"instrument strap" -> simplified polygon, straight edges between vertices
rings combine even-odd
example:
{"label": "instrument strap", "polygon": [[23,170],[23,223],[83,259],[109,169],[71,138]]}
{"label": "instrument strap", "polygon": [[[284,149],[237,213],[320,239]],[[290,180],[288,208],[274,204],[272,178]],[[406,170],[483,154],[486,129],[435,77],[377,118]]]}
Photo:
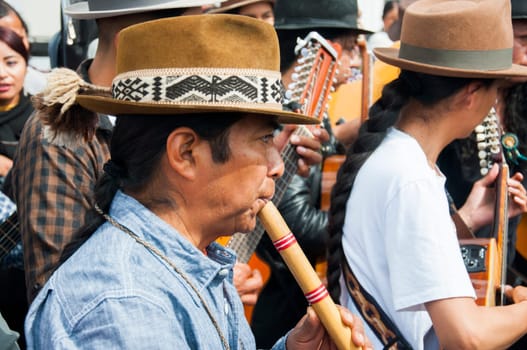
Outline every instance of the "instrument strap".
{"label": "instrument strap", "polygon": [[390,350],[409,350],[413,348],[411,347],[397,327],[374,299],[361,285],[353,273],[345,257],[341,264],[347,290],[353,301],[356,307],[360,312],[363,318],[368,324],[377,337],[383,345],[383,349]]}

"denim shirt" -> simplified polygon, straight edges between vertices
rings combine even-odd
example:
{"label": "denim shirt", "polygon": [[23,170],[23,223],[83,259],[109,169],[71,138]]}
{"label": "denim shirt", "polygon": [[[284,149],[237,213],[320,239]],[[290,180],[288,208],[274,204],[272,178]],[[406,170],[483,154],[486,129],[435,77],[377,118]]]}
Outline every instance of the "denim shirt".
{"label": "denim shirt", "polygon": [[[25,330],[29,349],[223,349],[222,343],[217,331],[198,296],[173,268],[123,231],[106,222],[62,265],[57,269],[32,303],[26,319]],[[128,228],[142,239],[154,246],[182,271],[198,290],[208,306],[232,349],[255,349],[254,338],[244,315],[242,303],[232,282],[235,257],[232,252],[215,243],[209,245],[206,256],[170,226],[131,197],[118,191],[113,201],[109,215]],[[285,349],[285,337],[276,342],[275,349]]]}

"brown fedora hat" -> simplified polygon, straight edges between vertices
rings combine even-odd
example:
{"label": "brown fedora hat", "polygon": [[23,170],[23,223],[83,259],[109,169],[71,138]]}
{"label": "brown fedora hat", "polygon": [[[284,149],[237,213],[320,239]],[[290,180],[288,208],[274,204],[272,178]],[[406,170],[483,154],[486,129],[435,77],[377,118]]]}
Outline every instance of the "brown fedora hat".
{"label": "brown fedora hat", "polygon": [[435,75],[476,78],[499,78],[527,76],[527,67],[512,64],[513,37],[510,0],[420,0],[410,5],[405,12],[402,27],[400,49],[390,48],[381,48],[373,49],[376,57],[389,64],[408,70]]}
{"label": "brown fedora hat", "polygon": [[221,2],[221,6],[212,7],[212,8],[206,11],[206,12],[210,14],[217,13],[224,13],[231,10],[248,5],[260,2],[266,2],[271,3],[272,6],[274,6],[275,0],[228,0],[222,3]]}
{"label": "brown fedora hat", "polygon": [[317,124],[318,119],[282,110],[283,99],[279,66],[279,49],[277,36],[273,27],[265,22],[244,16],[221,14],[209,15],[184,16],[146,22],[128,27],[119,33],[117,49],[117,74],[112,83],[112,97],[78,94],[76,101],[88,110],[112,115],[133,114],[177,114],[209,112],[237,112],[276,117],[280,123]]}
{"label": "brown fedora hat", "polygon": [[147,12],[169,9],[194,7],[204,5],[208,5],[224,0],[148,0],[88,0],[74,3],[64,9],[64,13],[75,19],[93,19],[118,16],[136,13]]}

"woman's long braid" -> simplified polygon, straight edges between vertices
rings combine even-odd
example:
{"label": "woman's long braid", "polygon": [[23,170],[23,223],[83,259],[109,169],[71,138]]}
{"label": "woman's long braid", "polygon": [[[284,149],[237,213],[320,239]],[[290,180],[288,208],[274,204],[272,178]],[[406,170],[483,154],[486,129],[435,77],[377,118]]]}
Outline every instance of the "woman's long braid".
{"label": "woman's long braid", "polygon": [[360,130],[358,139],[349,150],[345,161],[339,170],[336,183],[332,189],[328,228],[329,233],[328,254],[328,268],[327,275],[329,291],[335,302],[339,302],[340,294],[340,287],[339,280],[341,272],[340,266],[343,256],[342,240],[347,201],[351,193],[356,176],[362,166],[374,150],[380,145],[386,134],[387,129],[395,124],[399,116],[399,112],[411,97],[425,107],[433,107],[437,102],[448,98],[473,81],[480,81],[487,88],[493,84],[494,80],[488,79],[455,78],[430,75],[416,72],[402,70],[398,78],[384,87],[381,99],[370,108],[369,117]]}
{"label": "woman's long braid", "polygon": [[399,89],[400,81],[398,79],[384,87],[382,98],[375,103],[370,109],[369,118],[361,127],[358,138],[348,151],[345,161],[340,168],[337,174],[337,179],[331,193],[331,203],[328,217],[329,221],[328,228],[329,233],[328,250],[328,268],[327,272],[328,288],[331,296],[335,302],[339,304],[340,288],[339,280],[341,272],[341,261],[343,257],[342,243],[343,227],[346,211],[346,204],[358,172],[367,159],[383,140],[389,127],[395,124],[400,109],[405,102],[407,98],[400,95]]}

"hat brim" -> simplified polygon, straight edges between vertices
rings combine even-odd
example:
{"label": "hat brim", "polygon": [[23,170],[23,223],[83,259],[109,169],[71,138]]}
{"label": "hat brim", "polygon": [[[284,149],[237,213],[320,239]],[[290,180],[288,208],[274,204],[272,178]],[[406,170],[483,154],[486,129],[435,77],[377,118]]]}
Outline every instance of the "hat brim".
{"label": "hat brim", "polygon": [[116,10],[100,11],[90,11],[87,1],[75,3],[64,9],[65,14],[75,19],[94,19],[119,16],[137,13],[178,8],[187,8],[212,4],[219,1],[207,0],[184,0],[186,1],[176,0],[161,4]]}
{"label": "hat brim", "polygon": [[386,63],[400,68],[406,70],[433,75],[464,78],[492,78],[496,79],[503,78],[527,77],[527,67],[515,64],[512,64],[510,68],[505,70],[480,70],[460,69],[426,64],[399,58],[399,48],[375,48],[374,53],[377,58]]}
{"label": "hat brim", "polygon": [[79,95],[76,99],[77,103],[86,109],[100,113],[117,116],[122,115],[150,114],[161,115],[175,115],[197,113],[221,113],[226,112],[241,113],[245,113],[270,117],[276,117],[278,123],[289,124],[320,124],[318,119],[301,114],[287,111],[280,111],[273,109],[239,107],[230,105],[226,106],[219,105],[213,106],[163,104],[157,103],[141,103],[130,101],[123,101],[101,96],[87,96]]}

